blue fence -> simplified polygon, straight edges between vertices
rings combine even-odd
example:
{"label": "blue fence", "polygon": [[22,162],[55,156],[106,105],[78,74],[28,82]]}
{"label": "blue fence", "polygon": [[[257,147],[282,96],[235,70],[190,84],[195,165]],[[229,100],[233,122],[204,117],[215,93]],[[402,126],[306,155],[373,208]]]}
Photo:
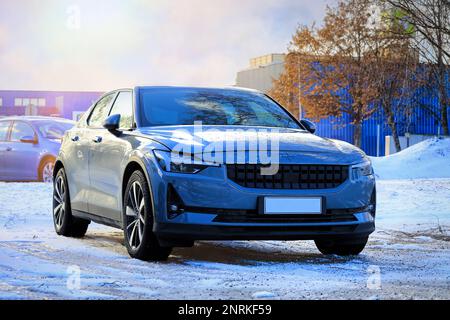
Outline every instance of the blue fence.
{"label": "blue fence", "polygon": [[[410,119],[405,119],[405,115],[396,115],[396,119],[399,135],[403,135],[407,131],[413,134],[425,134],[436,135],[443,132],[438,123],[428,110],[415,106]],[[391,135],[391,131],[383,116],[383,112],[379,111],[363,123],[362,136],[362,148],[368,155],[377,156],[377,127],[380,126],[380,138],[379,140],[380,156],[385,155],[385,136]],[[353,138],[354,126],[351,124],[352,120],[348,114],[345,114],[341,117],[331,117],[317,121],[317,133],[319,136],[347,141],[353,144]],[[439,112],[439,107],[436,93],[428,93],[422,90],[419,90],[420,103],[425,104],[435,112]],[[446,110],[450,118],[450,107]]]}

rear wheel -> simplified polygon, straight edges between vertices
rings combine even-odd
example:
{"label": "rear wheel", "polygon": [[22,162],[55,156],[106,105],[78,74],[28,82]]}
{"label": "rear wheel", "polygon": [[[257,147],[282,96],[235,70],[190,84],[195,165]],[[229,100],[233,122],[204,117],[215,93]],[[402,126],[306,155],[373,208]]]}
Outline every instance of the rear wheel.
{"label": "rear wheel", "polygon": [[150,191],[145,176],[141,171],[137,170],[131,176],[127,184],[124,196],[123,209],[123,224],[125,243],[130,256],[141,260],[160,261],[166,260],[170,254],[172,249],[171,247],[161,247],[156,237],[152,231],[153,223],[153,218],[152,205],[150,195]]}
{"label": "rear wheel", "polygon": [[55,230],[58,235],[60,235],[79,238],[84,236],[88,228],[90,221],[72,216],[68,186],[64,168],[61,168],[58,172],[55,178],[53,192],[53,218]]}
{"label": "rear wheel", "polygon": [[41,163],[38,170],[38,180],[41,182],[51,183],[53,180],[53,174],[55,158],[45,158]]}
{"label": "rear wheel", "polygon": [[314,240],[318,249],[321,253],[326,255],[331,254],[341,255],[342,256],[357,255],[362,252],[366,245],[369,237],[363,237],[361,238],[337,239]]}

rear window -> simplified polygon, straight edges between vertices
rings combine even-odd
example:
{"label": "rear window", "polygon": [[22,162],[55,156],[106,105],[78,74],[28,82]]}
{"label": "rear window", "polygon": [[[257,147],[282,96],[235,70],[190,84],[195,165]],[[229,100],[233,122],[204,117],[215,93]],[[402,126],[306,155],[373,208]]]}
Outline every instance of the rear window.
{"label": "rear window", "polygon": [[51,139],[61,139],[66,131],[71,129],[74,125],[72,122],[54,121],[46,121],[44,122],[40,122],[36,124],[37,127],[40,133],[44,138]]}
{"label": "rear window", "polygon": [[10,121],[0,121],[0,141],[6,141],[9,127],[10,125]]}

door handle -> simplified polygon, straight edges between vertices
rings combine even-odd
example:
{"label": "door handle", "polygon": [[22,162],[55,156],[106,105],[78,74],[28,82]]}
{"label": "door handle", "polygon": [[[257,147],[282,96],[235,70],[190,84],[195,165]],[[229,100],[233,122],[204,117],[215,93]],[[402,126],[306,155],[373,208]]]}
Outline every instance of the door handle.
{"label": "door handle", "polygon": [[102,137],[98,136],[96,136],[93,140],[93,142],[98,143],[102,142]]}
{"label": "door handle", "polygon": [[79,136],[75,136],[70,139],[74,142],[80,141],[79,140]]}

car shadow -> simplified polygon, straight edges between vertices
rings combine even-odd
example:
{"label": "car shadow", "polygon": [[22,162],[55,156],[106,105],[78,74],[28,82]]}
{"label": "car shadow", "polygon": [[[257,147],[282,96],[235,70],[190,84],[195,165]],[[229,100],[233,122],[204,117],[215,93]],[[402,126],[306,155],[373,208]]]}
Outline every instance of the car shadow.
{"label": "car shadow", "polygon": [[266,251],[262,248],[247,246],[240,246],[224,245],[219,242],[205,242],[201,241],[196,243],[195,247],[189,248],[175,248],[168,262],[188,263],[197,262],[208,262],[248,266],[252,265],[256,265],[278,263],[296,263],[319,264],[344,263],[356,258],[354,257],[341,257],[333,255],[326,256],[317,251],[317,253],[306,250],[302,252],[298,250],[294,251],[289,251],[285,248],[278,251],[271,249]]}
{"label": "car shadow", "polygon": [[[325,264],[345,263],[357,259],[361,261],[365,259],[360,256],[341,257],[336,255],[324,255],[317,251],[311,252],[310,248],[305,247],[303,252],[301,248],[290,251],[288,245],[281,241],[274,246],[273,242],[266,246],[264,241],[231,241],[226,243],[222,242],[206,241],[197,241],[193,247],[185,248],[174,248],[171,255],[166,263],[186,264],[207,262],[247,266],[256,265],[278,263],[288,263]],[[127,253],[124,245],[123,232],[98,232],[88,233],[83,239],[96,247],[111,250],[117,253]]]}

